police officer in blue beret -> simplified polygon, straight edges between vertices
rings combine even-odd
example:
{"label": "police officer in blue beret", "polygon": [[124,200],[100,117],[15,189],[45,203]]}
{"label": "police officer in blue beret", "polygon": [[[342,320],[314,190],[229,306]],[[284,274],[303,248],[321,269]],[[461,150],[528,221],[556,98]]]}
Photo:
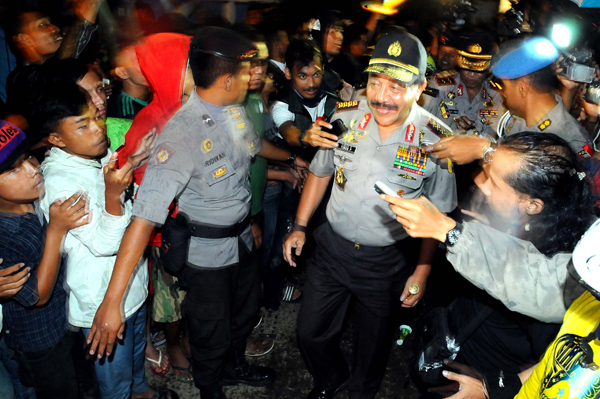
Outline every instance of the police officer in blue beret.
{"label": "police officer in blue beret", "polygon": [[[559,52],[549,40],[541,37],[535,37],[523,41],[516,47],[501,57],[492,70],[498,88],[504,100],[504,105],[508,110],[499,121],[497,134],[499,137],[525,131],[554,133],[568,142],[575,152],[585,157],[592,156],[594,152],[590,138],[584,127],[568,113],[560,96],[556,93],[559,83],[553,64],[559,57]],[[484,158],[486,154],[494,149],[494,141],[474,137],[454,136],[442,140],[434,146],[430,147],[432,154],[441,158],[448,158],[458,164],[464,164]]]}

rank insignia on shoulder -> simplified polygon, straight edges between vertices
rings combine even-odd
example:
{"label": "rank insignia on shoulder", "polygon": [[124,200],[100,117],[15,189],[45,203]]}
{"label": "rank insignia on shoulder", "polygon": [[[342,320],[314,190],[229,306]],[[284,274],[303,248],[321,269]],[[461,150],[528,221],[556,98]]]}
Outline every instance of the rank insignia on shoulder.
{"label": "rank insignia on shoulder", "polygon": [[208,138],[204,140],[202,148],[202,152],[207,153],[208,153],[212,150],[213,146],[213,142],[209,139]]}
{"label": "rank insignia on shoulder", "polygon": [[439,90],[431,87],[429,86],[428,86],[424,89],[423,93],[432,97],[437,98],[439,94]]}
{"label": "rank insignia on shoulder", "polygon": [[170,147],[164,144],[159,147],[159,148],[156,155],[156,159],[157,163],[162,164],[166,164],[171,156],[175,153],[174,152]]}
{"label": "rank insignia on shoulder", "polygon": [[551,124],[552,122],[548,119],[547,119],[541,123],[538,127],[541,131],[543,131],[547,129]]}
{"label": "rank insignia on shoulder", "polygon": [[431,131],[439,137],[441,138],[446,137],[452,136],[453,134],[452,132],[444,127],[439,123],[433,119],[430,119],[426,126]]}
{"label": "rank insignia on shoulder", "polygon": [[361,101],[347,101],[345,102],[338,102],[336,105],[336,112],[347,111],[354,110],[358,109],[359,103]]}
{"label": "rank insignia on shoulder", "polygon": [[442,100],[439,105],[439,106],[441,113],[441,114],[444,119],[448,119],[450,114],[449,114],[448,110],[444,101]]}
{"label": "rank insignia on shoulder", "polygon": [[439,86],[443,86],[456,85],[456,80],[451,76],[445,77],[441,77],[437,76],[436,79],[436,81]]}
{"label": "rank insignia on shoulder", "polygon": [[457,95],[459,96],[463,96],[464,92],[464,88],[463,84],[459,84],[457,87]]}
{"label": "rank insignia on shoulder", "polygon": [[361,121],[358,126],[358,129],[362,130],[366,129],[365,128],[368,124],[372,116],[373,115],[369,112],[364,115]]}
{"label": "rank insignia on shoulder", "polygon": [[411,143],[414,141],[415,132],[416,130],[415,125],[411,123],[411,124],[408,125],[405,136],[405,141]]}
{"label": "rank insignia on shoulder", "polygon": [[405,179],[410,180],[416,180],[416,178],[414,178],[414,177],[407,174],[399,174],[398,176]]}
{"label": "rank insignia on shoulder", "polygon": [[212,127],[215,123],[210,116],[211,115],[205,114],[201,116],[203,117],[202,118],[204,123],[208,124],[209,127]]}
{"label": "rank insignia on shoulder", "polygon": [[239,110],[237,108],[233,107],[234,108],[230,108],[231,117],[235,120],[240,120],[241,118],[241,114]]}

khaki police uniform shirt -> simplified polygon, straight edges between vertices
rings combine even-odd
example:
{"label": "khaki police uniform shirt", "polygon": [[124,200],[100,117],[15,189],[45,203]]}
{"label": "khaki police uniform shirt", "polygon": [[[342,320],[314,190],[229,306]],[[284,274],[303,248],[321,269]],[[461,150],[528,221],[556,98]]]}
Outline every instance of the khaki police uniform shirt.
{"label": "khaki police uniform shirt", "polygon": [[423,108],[446,123],[454,132],[459,133],[454,118],[465,116],[476,124],[474,129],[468,131],[470,135],[476,130],[482,138],[496,134],[498,123],[500,118],[504,112],[502,96],[496,91],[491,88],[488,79],[484,80],[480,91],[471,102],[466,86],[461,79],[459,72],[453,75],[439,74],[433,76],[423,94]]}
{"label": "khaki police uniform shirt", "polygon": [[568,142],[573,151],[585,157],[592,156],[594,153],[592,144],[587,131],[574,117],[570,115],[565,106],[561,97],[556,94],[556,99],[558,103],[555,107],[531,127],[527,127],[526,123],[524,119],[513,115],[506,115],[506,119],[503,125],[502,137],[521,132],[543,132],[555,134]]}
{"label": "khaki police uniform shirt", "polygon": [[326,212],[327,218],[335,232],[345,239],[363,245],[380,247],[390,245],[409,236],[388,206],[374,189],[375,182],[379,180],[396,192],[400,192],[404,198],[427,197],[441,212],[451,212],[457,204],[455,176],[446,169],[447,164],[422,153],[413,166],[403,161],[408,150],[416,151],[420,143],[435,143],[442,137],[451,134],[449,128],[419,106],[414,104],[405,123],[382,143],[378,126],[365,100],[339,103],[332,120],[341,119],[349,129],[339,142],[339,148],[319,150],[311,163],[310,171],[320,177],[334,175],[334,184]]}
{"label": "khaki police uniform shirt", "polygon": [[[212,115],[203,101],[194,90],[189,100],[170,120],[159,137],[154,155],[150,160],[134,204],[133,215],[161,225],[166,221],[169,206],[174,198],[179,198],[179,211],[185,213],[191,220],[201,224],[219,226],[230,226],[242,221],[250,211],[251,192],[249,182],[250,159],[261,150],[261,142],[242,106],[221,107],[209,106],[213,110],[219,110],[222,114]],[[188,254],[188,263],[203,267],[219,267],[238,263],[238,244],[236,238],[208,239],[192,237]],[[252,247],[252,234],[249,227],[241,236],[248,248]],[[216,121],[223,120],[223,126]]]}

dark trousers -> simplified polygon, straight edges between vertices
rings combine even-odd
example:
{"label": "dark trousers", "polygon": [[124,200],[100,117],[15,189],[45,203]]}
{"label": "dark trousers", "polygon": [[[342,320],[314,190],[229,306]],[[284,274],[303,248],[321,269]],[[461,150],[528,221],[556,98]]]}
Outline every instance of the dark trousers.
{"label": "dark trousers", "polygon": [[[335,388],[350,377],[349,396],[353,399],[373,398],[379,389],[385,370],[389,353],[391,337],[389,326],[391,310],[398,301],[411,270],[407,266],[402,249],[398,246],[378,248],[361,246],[357,248],[354,243],[348,242],[334,233],[328,222],[315,231],[317,246],[311,258],[307,263],[307,277],[304,287],[304,297],[298,320],[298,337],[300,348],[308,368],[315,380],[315,386],[321,389]],[[353,345],[351,374],[343,356],[339,343],[345,318],[351,304],[353,323]]]}
{"label": "dark trousers", "polygon": [[244,358],[246,339],[252,330],[259,311],[259,280],[257,260],[251,256],[243,241],[239,240],[240,263],[221,268],[201,268],[186,266],[183,272],[187,292],[186,299],[186,315],[188,321],[194,380],[197,387],[220,381],[224,365],[229,360]]}
{"label": "dark trousers", "polygon": [[78,399],[78,390],[77,377],[72,355],[75,333],[68,331],[65,335],[57,344],[50,348],[39,352],[24,352],[14,351],[15,358],[19,366],[19,376],[24,385],[33,385],[37,399]]}

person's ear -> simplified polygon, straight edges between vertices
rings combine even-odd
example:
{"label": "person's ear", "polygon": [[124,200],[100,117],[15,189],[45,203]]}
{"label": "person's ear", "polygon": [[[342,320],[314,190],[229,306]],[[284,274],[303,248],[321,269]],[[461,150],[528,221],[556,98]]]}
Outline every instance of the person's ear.
{"label": "person's ear", "polygon": [[122,80],[126,80],[129,79],[129,75],[126,69],[122,67],[116,67],[114,70],[114,74],[119,78]]}
{"label": "person's ear", "polygon": [[418,101],[420,98],[424,90],[427,86],[427,80],[426,80],[420,84],[417,88],[417,93],[416,100]]}
{"label": "person's ear", "polygon": [[224,88],[226,91],[230,91],[232,86],[234,76],[230,74],[227,74],[224,78]]}
{"label": "person's ear", "polygon": [[14,41],[18,48],[19,47],[27,47],[31,46],[32,43],[30,38],[29,35],[28,35],[21,33],[15,36],[14,37]]}
{"label": "person's ear", "polygon": [[544,202],[540,199],[529,199],[525,209],[527,215],[532,216],[541,213],[544,208]]}
{"label": "person's ear", "polygon": [[517,80],[517,88],[519,95],[523,98],[525,98],[526,97],[529,90],[529,86],[526,81],[525,78],[521,78]]}
{"label": "person's ear", "polygon": [[59,134],[55,133],[51,133],[48,137],[48,142],[51,146],[60,148],[64,148],[66,146],[62,140]]}
{"label": "person's ear", "polygon": [[285,72],[285,77],[289,80],[293,79],[292,78],[290,69],[287,67],[285,67],[284,74]]}

